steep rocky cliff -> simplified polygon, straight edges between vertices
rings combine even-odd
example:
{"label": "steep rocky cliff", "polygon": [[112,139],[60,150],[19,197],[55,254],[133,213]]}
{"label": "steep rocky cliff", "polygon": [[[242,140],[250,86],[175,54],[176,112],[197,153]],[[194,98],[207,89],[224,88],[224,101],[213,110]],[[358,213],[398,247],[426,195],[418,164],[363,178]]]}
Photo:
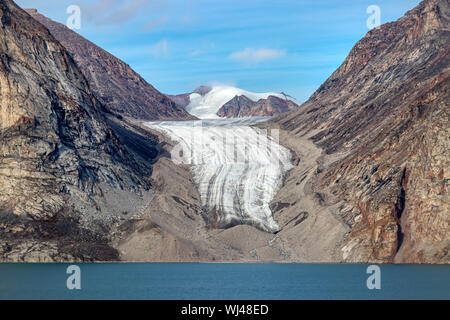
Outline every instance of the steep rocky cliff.
{"label": "steep rocky cliff", "polygon": [[35,19],[48,28],[51,33],[67,50],[71,54],[88,81],[93,93],[103,101],[108,109],[114,112],[134,118],[146,120],[157,120],[170,119],[174,120],[193,119],[186,111],[157,90],[148,83],[127,64],[78,34],[62,24],[51,20],[40,14],[34,8],[25,10]]}
{"label": "steep rocky cliff", "polygon": [[298,137],[308,137],[324,151],[319,159],[312,189],[322,204],[339,206],[334,215],[351,229],[340,244],[344,261],[359,262],[365,261],[386,262],[449,262],[450,236],[449,176],[450,160],[450,111],[449,107],[450,95],[450,5],[448,0],[426,0],[397,21],[385,24],[368,32],[366,36],[355,45],[344,62],[299,110],[276,118],[274,122]]}
{"label": "steep rocky cliff", "polygon": [[222,106],[217,113],[218,116],[223,117],[235,118],[240,117],[274,116],[297,109],[299,105],[288,99],[284,99],[274,96],[270,96],[265,99],[261,99],[257,101],[254,101],[243,95],[241,96],[236,96],[231,100]]}
{"label": "steep rocky cliff", "polygon": [[139,208],[150,187],[151,167],[147,162],[156,153],[149,138],[147,154],[139,153],[122,143],[125,135],[118,136],[103,117],[104,107],[91,92],[87,81],[63,46],[52,36],[46,28],[9,0],[1,0],[0,5],[0,239],[0,260],[19,261],[84,260],[88,259],[101,260],[117,259],[117,252],[108,245],[108,232],[120,218],[126,206]]}

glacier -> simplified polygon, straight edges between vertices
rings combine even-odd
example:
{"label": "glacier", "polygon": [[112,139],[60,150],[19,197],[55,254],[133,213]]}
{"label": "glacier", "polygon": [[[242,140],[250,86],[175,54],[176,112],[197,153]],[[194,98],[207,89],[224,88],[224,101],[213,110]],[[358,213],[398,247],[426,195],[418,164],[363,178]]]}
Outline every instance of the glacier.
{"label": "glacier", "polygon": [[201,119],[216,119],[220,118],[216,113],[222,106],[236,96],[241,96],[243,95],[255,102],[261,99],[266,99],[270,96],[275,96],[283,99],[287,98],[298,104],[300,103],[293,98],[281,93],[270,92],[262,93],[255,93],[231,86],[219,85],[211,88],[209,92],[204,95],[194,92],[189,95],[190,103],[186,106],[186,110],[191,114]]}
{"label": "glacier", "polygon": [[221,119],[214,119],[195,121],[168,121],[146,122],[145,125],[164,134],[177,144],[171,154],[173,161],[190,165],[190,169],[195,183],[199,191],[206,218],[212,227],[224,228],[239,224],[248,224],[269,232],[279,232],[279,227],[273,218],[269,205],[271,201],[281,187],[284,175],[292,168],[290,151],[278,144],[277,130],[266,131],[251,125],[268,119],[261,117],[257,118]]}

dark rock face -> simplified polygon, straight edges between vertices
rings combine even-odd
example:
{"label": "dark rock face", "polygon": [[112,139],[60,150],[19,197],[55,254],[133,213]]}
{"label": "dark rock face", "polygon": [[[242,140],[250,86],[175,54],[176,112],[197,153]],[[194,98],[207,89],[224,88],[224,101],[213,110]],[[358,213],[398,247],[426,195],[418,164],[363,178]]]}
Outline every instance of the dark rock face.
{"label": "dark rock face", "polygon": [[450,6],[448,0],[426,0],[397,21],[383,25],[371,31],[355,45],[344,62],[298,111],[280,117],[274,120],[284,128],[299,136],[308,136],[325,151],[317,175],[315,189],[331,203],[343,201],[339,215],[352,228],[344,242],[345,261],[412,262],[450,262],[448,253],[450,246],[449,214],[450,210],[448,199],[450,158],[449,147],[450,128],[449,124],[450,62]]}
{"label": "dark rock face", "polygon": [[249,112],[257,103],[243,95],[241,96],[236,96],[225,104],[218,110],[217,115],[221,117],[225,117],[236,118],[240,116],[241,112],[244,114]]}
{"label": "dark rock face", "polygon": [[299,105],[288,99],[284,99],[274,96],[270,96],[266,99],[261,99],[255,102],[243,95],[241,96],[236,96],[231,100],[222,106],[217,113],[220,117],[228,117],[232,118],[243,117],[269,116],[273,116],[297,109]]}
{"label": "dark rock face", "polygon": [[182,108],[158,91],[125,63],[68,28],[64,25],[51,20],[40,14],[34,8],[25,10],[35,19],[48,28],[50,32],[70,53],[85,76],[94,94],[104,102],[106,107],[112,112],[138,119],[149,120],[184,120],[195,119]]}
{"label": "dark rock face", "polygon": [[118,198],[125,194],[144,194],[150,187],[151,166],[143,158],[151,155],[141,155],[132,148],[123,144],[124,134],[117,135],[103,117],[104,107],[91,92],[88,83],[74,61],[64,48],[49,32],[46,28],[9,0],[0,1],[0,235],[2,246],[0,250],[0,260],[13,261],[92,260],[108,260],[117,258],[117,252],[108,246],[108,232],[117,217],[113,209],[101,205],[107,193],[116,192]]}
{"label": "dark rock face", "polygon": [[205,95],[211,91],[213,87],[207,86],[201,85],[203,86],[200,86],[193,91],[193,93],[197,93],[201,95]]}
{"label": "dark rock face", "polygon": [[186,108],[187,104],[188,106],[190,102],[190,94],[186,93],[187,94],[171,95],[167,95],[168,98],[178,105],[184,108]]}

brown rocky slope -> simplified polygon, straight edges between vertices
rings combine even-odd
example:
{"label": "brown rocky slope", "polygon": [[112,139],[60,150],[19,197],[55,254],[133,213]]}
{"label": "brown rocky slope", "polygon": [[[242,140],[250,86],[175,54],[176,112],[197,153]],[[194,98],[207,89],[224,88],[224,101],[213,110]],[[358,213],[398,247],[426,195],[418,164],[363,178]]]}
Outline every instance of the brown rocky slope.
{"label": "brown rocky slope", "polygon": [[333,214],[350,228],[340,245],[344,261],[355,262],[434,262],[449,263],[450,237],[449,175],[450,161],[449,95],[450,91],[450,5],[448,0],[425,0],[398,21],[385,24],[368,32],[366,36],[356,44],[344,62],[299,110],[273,119],[274,123],[298,138],[310,138],[322,151],[311,189],[321,204],[328,206],[338,206]]}
{"label": "brown rocky slope", "polygon": [[38,13],[36,9],[25,9],[31,16],[48,28],[50,32],[67,50],[72,56],[87,79],[94,94],[104,102],[108,109],[116,113],[137,119],[150,120],[182,120],[195,119],[191,115],[148,83],[127,64],[70,29],[64,25],[54,21]]}
{"label": "brown rocky slope", "polygon": [[218,110],[217,115],[221,117],[235,118],[240,117],[275,116],[290,111],[295,110],[299,106],[288,98],[284,99],[274,96],[268,96],[267,99],[261,99],[255,102],[243,95],[241,96],[236,96],[231,100],[225,104]]}

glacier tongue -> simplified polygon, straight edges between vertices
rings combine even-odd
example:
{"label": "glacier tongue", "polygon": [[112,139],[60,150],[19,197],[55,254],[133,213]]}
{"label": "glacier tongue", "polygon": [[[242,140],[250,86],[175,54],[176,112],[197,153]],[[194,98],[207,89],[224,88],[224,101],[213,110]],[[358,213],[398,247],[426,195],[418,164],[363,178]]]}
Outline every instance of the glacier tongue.
{"label": "glacier tongue", "polygon": [[178,144],[172,152],[172,160],[179,163],[190,164],[193,177],[199,189],[203,206],[206,210],[207,218],[214,227],[225,227],[237,224],[250,224],[270,232],[275,232],[279,230],[277,223],[273,219],[269,204],[281,186],[283,176],[292,166],[290,161],[291,155],[289,150],[279,145],[277,138],[267,134],[265,130],[249,126],[266,118],[245,118],[243,119],[230,119],[195,121],[175,121],[149,122],[144,125],[152,129],[162,132]]}

